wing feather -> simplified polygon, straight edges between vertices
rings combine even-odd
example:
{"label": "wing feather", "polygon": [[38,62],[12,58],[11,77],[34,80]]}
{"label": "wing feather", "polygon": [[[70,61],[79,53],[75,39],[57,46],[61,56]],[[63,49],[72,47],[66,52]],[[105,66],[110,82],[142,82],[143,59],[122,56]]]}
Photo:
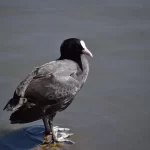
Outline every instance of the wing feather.
{"label": "wing feather", "polygon": [[[52,104],[52,105],[56,103],[60,100],[63,99],[67,101],[77,93],[79,87],[79,83],[72,75],[76,74],[77,70],[77,64],[72,61],[68,60],[63,61],[59,60],[60,61],[53,61],[45,64],[40,67],[35,68],[18,86],[15,91],[14,96],[7,104],[4,108],[5,109],[16,110],[22,106],[26,103],[36,104],[39,103],[47,103]],[[22,103],[22,98],[24,98],[23,101]],[[30,105],[33,106],[35,105]]]}

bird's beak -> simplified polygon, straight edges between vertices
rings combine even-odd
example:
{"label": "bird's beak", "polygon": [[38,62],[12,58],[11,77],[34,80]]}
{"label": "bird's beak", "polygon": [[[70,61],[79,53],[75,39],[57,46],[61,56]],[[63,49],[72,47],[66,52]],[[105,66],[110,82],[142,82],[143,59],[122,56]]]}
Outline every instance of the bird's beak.
{"label": "bird's beak", "polygon": [[87,55],[91,57],[93,57],[93,55],[88,49],[84,49],[82,52]]}

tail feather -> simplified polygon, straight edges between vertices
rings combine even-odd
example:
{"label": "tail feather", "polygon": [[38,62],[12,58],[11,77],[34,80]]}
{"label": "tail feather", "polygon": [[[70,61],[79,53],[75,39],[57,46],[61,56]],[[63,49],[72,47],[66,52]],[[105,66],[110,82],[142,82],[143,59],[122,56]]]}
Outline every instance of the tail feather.
{"label": "tail feather", "polygon": [[58,107],[57,109],[58,105],[55,105],[55,107],[47,106],[49,105],[43,106],[39,104],[38,106],[38,104],[31,107],[29,107],[28,103],[26,103],[17,110],[11,114],[10,118],[11,124],[18,123],[27,123],[35,121],[41,119],[46,116],[50,116],[49,117],[54,115],[54,113],[55,115],[58,109]]}
{"label": "tail feather", "polygon": [[25,105],[19,108],[19,109],[12,113],[9,120],[11,121],[11,124],[18,123],[27,123],[35,121],[41,119],[44,115],[44,111],[38,107],[34,106],[36,107],[29,108]]}
{"label": "tail feather", "polygon": [[13,110],[13,106],[14,108],[18,103],[19,99],[13,98],[11,98],[3,109],[3,110],[12,111]]}
{"label": "tail feather", "polygon": [[15,91],[13,97],[14,98],[11,98],[3,109],[3,110],[12,111],[15,106],[19,103],[20,97],[20,95],[19,97]]}

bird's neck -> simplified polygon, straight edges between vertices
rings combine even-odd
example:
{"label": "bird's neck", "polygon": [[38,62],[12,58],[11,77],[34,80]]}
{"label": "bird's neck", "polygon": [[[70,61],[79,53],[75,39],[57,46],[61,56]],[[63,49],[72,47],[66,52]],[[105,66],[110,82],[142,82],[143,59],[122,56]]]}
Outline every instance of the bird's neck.
{"label": "bird's neck", "polygon": [[83,53],[80,57],[76,58],[75,57],[71,59],[66,57],[62,57],[62,56],[58,59],[56,60],[61,60],[68,59],[73,61],[77,63],[79,67],[78,71],[76,75],[77,75],[77,80],[81,82],[81,86],[84,84],[88,76],[89,70],[89,65],[88,61]]}
{"label": "bird's neck", "polygon": [[[80,58],[81,58],[82,69],[79,71],[79,78],[81,79],[79,79],[82,83],[83,84],[84,84],[88,76],[89,70],[89,65],[88,61],[83,53]],[[80,68],[80,65],[79,66]]]}
{"label": "bird's neck", "polygon": [[88,61],[83,53],[82,55],[78,56],[80,55],[76,56],[74,55],[73,57],[67,56],[59,56],[61,57],[56,60],[60,60],[67,59],[74,61],[78,64],[80,69],[81,69],[82,72],[86,72],[88,75],[89,69],[89,65]]}
{"label": "bird's neck", "polygon": [[88,73],[89,71],[89,64],[87,59],[83,53],[81,56],[82,67],[84,72]]}

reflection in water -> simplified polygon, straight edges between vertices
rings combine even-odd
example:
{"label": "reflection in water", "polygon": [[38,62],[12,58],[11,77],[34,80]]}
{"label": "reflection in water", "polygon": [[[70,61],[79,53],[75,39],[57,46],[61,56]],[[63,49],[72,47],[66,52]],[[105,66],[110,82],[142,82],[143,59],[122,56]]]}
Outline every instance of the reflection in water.
{"label": "reflection in water", "polygon": [[[22,149],[27,150],[27,149],[42,150],[42,149],[44,150],[41,144],[43,141],[45,135],[45,131],[44,126],[31,126],[33,127],[29,127],[21,129],[14,131],[11,132],[4,136],[0,138],[0,148],[1,150],[5,149],[10,150]],[[66,149],[70,147],[70,144],[68,143],[64,143],[63,147],[60,148],[60,150]],[[59,129],[58,134],[60,134],[62,133]],[[63,132],[64,133],[68,133],[64,131]]]}

